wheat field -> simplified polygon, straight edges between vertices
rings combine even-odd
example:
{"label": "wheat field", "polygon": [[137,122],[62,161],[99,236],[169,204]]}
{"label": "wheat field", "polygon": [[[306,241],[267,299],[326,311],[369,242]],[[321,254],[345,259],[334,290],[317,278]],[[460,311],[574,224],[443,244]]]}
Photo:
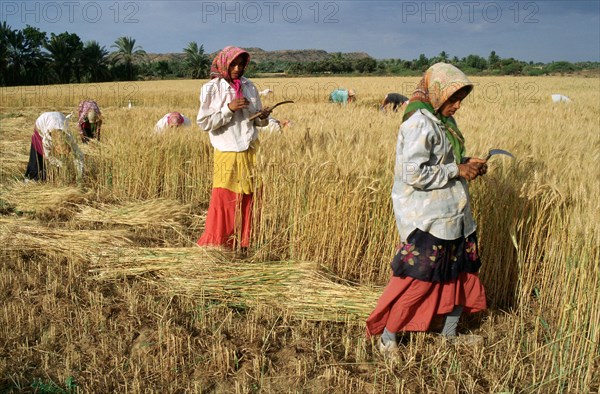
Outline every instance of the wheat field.
{"label": "wheat field", "polygon": [[[258,171],[262,183],[250,250],[246,254],[194,247],[203,227],[212,181],[212,151],[207,135],[196,126],[155,136],[153,126],[166,112],[176,110],[195,120],[202,81],[163,81],[1,88],[0,107],[0,238],[2,245],[0,275],[0,392],[402,393],[594,393],[600,390],[600,175],[596,164],[600,158],[600,79],[579,77],[474,77],[475,88],[455,117],[467,141],[467,155],[482,156],[491,148],[509,149],[518,160],[494,156],[487,175],[470,183],[483,265],[480,273],[490,305],[487,312],[462,318],[458,332],[483,335],[484,345],[451,348],[433,334],[414,334],[403,339],[399,359],[384,359],[366,336],[364,322],[390,275],[389,263],[399,241],[390,202],[396,139],[402,114],[379,112],[379,103],[389,91],[409,96],[419,78],[326,76],[322,78],[254,79],[259,89],[274,90],[264,104],[295,100],[274,110],[273,117],[293,121],[281,134],[261,134]],[[102,141],[83,146],[86,173],[79,184],[69,166],[50,170],[48,183],[23,182],[34,121],[44,111],[76,112],[78,101],[88,98],[97,100],[103,113]],[[337,87],[355,88],[358,100],[346,107],[327,103],[328,92]],[[572,103],[551,103],[553,92],[571,97]]]}

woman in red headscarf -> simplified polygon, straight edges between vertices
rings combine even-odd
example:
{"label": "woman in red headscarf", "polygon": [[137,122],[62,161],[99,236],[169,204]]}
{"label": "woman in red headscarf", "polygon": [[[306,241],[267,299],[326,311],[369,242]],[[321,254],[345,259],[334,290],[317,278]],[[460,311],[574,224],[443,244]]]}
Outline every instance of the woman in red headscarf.
{"label": "woman in red headscarf", "polygon": [[[258,147],[258,128],[267,124],[270,111],[263,109],[256,86],[242,75],[250,61],[249,53],[240,48],[229,46],[218,53],[213,61],[210,74],[211,80],[202,87],[197,122],[201,129],[209,133],[210,141],[214,148],[214,163],[213,188],[204,231],[197,243],[201,246],[208,245],[225,246],[235,248],[246,248],[249,244],[254,191],[256,187],[255,176],[256,151]],[[253,121],[248,118],[260,111],[260,116]]]}

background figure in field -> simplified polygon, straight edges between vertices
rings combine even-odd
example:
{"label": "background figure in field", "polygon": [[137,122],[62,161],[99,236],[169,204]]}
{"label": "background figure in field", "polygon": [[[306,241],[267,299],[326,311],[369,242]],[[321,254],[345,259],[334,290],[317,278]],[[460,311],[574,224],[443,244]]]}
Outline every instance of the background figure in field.
{"label": "background figure in field", "polygon": [[352,89],[336,89],[330,93],[329,98],[330,102],[343,104],[345,105],[355,100],[355,91]]}
{"label": "background figure in field", "polygon": [[292,126],[292,122],[287,119],[279,120],[269,116],[267,125],[262,127],[258,127],[258,130],[262,132],[281,133],[285,129]]}
{"label": "background figure in field", "polygon": [[46,180],[46,162],[61,168],[63,163],[56,157],[72,154],[77,175],[77,179],[80,180],[83,172],[83,155],[71,133],[68,131],[68,122],[70,115],[66,116],[59,112],[45,112],[38,117],[35,124],[30,151],[30,156],[25,175],[26,178],[34,180]]}
{"label": "background figure in field", "polygon": [[[242,76],[250,60],[250,54],[241,48],[228,46],[216,55],[211,67],[211,81],[203,86],[200,95],[200,107],[197,118],[197,122],[201,129],[209,133],[210,141],[214,148],[213,188],[206,219],[205,230],[197,243],[201,246],[210,245],[245,248],[249,246],[252,214],[256,181],[255,177],[256,153],[258,146],[258,126],[267,126],[270,111],[262,109],[262,105],[257,88],[251,81]],[[258,112],[262,114],[254,120],[248,119]]]}
{"label": "background figure in field", "polygon": [[391,104],[393,112],[398,112],[398,108],[403,109],[406,104],[408,104],[408,98],[405,96],[398,93],[388,93],[383,100],[380,106],[380,110],[385,113],[387,109]]}
{"label": "background figure in field", "polygon": [[164,131],[169,128],[190,127],[191,125],[191,120],[185,116],[178,112],[169,112],[162,117],[155,125],[155,132],[159,133]]}
{"label": "background figure in field", "polygon": [[86,143],[91,139],[95,139],[100,140],[100,134],[102,122],[102,114],[96,102],[92,100],[86,100],[79,103],[78,112],[78,127],[82,142]]}
{"label": "background figure in field", "polygon": [[570,98],[564,95],[560,94],[552,94],[551,97],[553,103],[571,103],[572,101]]}
{"label": "background figure in field", "polygon": [[261,97],[263,96],[267,96],[273,93],[274,92],[270,89],[265,89],[259,92],[259,93]]}
{"label": "background figure in field", "polygon": [[[434,316],[446,316],[442,334],[452,341],[456,341],[456,326],[462,312],[476,312],[487,308],[485,293],[477,274],[481,265],[477,246],[476,225],[472,215],[467,182],[487,172],[486,160],[466,157],[464,139],[453,118],[462,101],[474,87],[463,72],[451,65],[439,62],[427,70],[412,96],[406,110],[397,140],[395,175],[392,193],[394,212],[401,242],[391,263],[392,275],[375,308],[367,320],[367,335],[381,334],[380,349],[384,354],[397,351],[396,333],[403,331],[428,331]],[[458,338],[477,340],[476,337],[463,336]]]}

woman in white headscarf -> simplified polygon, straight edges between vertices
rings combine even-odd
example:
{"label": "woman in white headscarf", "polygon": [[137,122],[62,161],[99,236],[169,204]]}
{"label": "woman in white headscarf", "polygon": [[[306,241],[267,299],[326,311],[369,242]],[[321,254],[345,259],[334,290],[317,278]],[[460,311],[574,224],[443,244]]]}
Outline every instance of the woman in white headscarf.
{"label": "woman in white headscarf", "polygon": [[415,91],[406,110],[398,136],[394,185],[392,189],[392,201],[401,243],[391,264],[392,277],[367,321],[367,335],[381,334],[380,350],[385,353],[397,350],[396,333],[408,331],[428,331],[434,316],[446,316],[442,334],[453,341],[457,339],[456,328],[460,315],[464,312],[475,312],[486,309],[485,292],[477,274],[481,264],[477,248],[476,225],[472,215],[467,181],[472,180],[488,171],[484,159],[466,157],[464,139],[453,117],[467,95],[472,91],[473,85],[462,71],[450,64],[438,63],[428,69]]}
{"label": "woman in white headscarf", "polygon": [[25,175],[26,178],[34,180],[46,180],[46,162],[59,167],[63,164],[55,155],[62,153],[60,148],[68,148],[74,156],[74,163],[77,174],[77,178],[80,179],[83,171],[83,155],[77,144],[68,129],[68,122],[70,115],[66,116],[59,112],[45,112],[40,115],[36,121],[32,138],[29,160]]}

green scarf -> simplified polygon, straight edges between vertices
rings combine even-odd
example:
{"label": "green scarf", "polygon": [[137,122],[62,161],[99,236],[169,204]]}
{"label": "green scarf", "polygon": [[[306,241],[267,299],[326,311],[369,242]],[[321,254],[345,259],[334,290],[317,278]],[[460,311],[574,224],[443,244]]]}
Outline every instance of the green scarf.
{"label": "green scarf", "polygon": [[451,144],[453,149],[453,153],[457,164],[460,164],[465,156],[466,152],[464,144],[464,138],[457,125],[451,117],[446,117],[436,113],[432,105],[429,103],[421,101],[415,101],[409,103],[403,116],[403,122],[407,120],[413,113],[419,109],[424,109],[428,111],[439,119],[445,127],[445,133]]}

